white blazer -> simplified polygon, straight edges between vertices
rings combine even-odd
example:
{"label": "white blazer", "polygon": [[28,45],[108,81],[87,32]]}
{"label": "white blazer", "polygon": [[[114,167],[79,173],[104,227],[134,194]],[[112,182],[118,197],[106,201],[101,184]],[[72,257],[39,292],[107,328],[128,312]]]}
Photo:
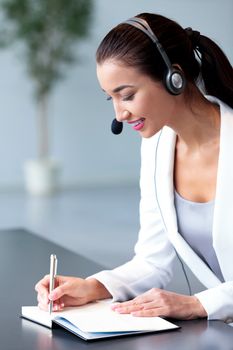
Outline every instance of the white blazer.
{"label": "white blazer", "polygon": [[172,276],[174,259],[177,253],[207,289],[196,294],[208,314],[208,319],[220,319],[226,322],[233,322],[233,163],[230,159],[233,159],[233,110],[223,103],[215,98],[207,96],[208,99],[219,104],[221,116],[220,145],[213,225],[213,244],[225,282],[221,283],[217,277],[186,242],[178,232],[174,201],[173,170],[176,135],[172,129],[165,127],[154,136],[148,139],[143,139],[141,151],[141,171],[140,184],[141,190],[140,213],[140,222],[141,226],[138,241],[135,247],[135,257],[130,261],[112,270],[100,272],[92,276],[96,278],[105,285],[112,295],[114,300],[124,300],[129,299],[153,287],[165,288]]}

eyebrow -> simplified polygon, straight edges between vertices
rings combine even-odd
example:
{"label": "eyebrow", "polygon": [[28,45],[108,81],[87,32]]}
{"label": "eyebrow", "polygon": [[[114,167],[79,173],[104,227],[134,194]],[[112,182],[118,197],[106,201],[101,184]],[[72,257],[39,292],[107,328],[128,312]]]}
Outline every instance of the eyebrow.
{"label": "eyebrow", "polygon": [[[126,88],[133,87],[135,87],[133,85],[129,85],[125,84],[126,85],[121,85],[112,90],[113,93],[117,93],[121,91]],[[107,92],[103,89],[101,90],[105,93]]]}
{"label": "eyebrow", "polygon": [[121,91],[126,88],[131,87],[133,87],[133,85],[121,85],[117,87],[113,90],[113,93],[116,93]]}

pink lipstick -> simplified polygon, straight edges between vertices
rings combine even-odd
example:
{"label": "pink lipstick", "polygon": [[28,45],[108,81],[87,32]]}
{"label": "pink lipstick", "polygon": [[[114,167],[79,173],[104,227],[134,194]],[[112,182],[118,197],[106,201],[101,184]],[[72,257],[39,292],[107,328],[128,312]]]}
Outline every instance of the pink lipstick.
{"label": "pink lipstick", "polygon": [[134,130],[138,131],[142,129],[144,126],[145,118],[140,118],[140,119],[133,121],[127,122],[130,124],[132,124]]}

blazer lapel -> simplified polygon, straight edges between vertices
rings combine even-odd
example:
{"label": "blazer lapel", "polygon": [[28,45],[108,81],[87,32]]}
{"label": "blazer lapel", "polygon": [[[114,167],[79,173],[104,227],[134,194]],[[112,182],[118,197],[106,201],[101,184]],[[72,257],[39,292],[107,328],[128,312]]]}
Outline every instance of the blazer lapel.
{"label": "blazer lapel", "polygon": [[169,238],[175,249],[180,256],[193,272],[200,281],[209,288],[213,287],[221,283],[219,279],[215,275],[209,268],[192,249],[178,232],[176,215],[174,203],[174,189],[173,180],[174,158],[175,151],[176,135],[173,130],[167,127],[164,127],[159,138],[156,152],[155,175],[155,187],[157,199],[159,205],[161,217]]}
{"label": "blazer lapel", "polygon": [[216,192],[216,202],[214,212],[213,235],[213,243],[223,275],[226,281],[233,280],[233,226],[232,222],[233,216],[233,165],[232,161],[233,143],[233,114],[227,106],[220,104],[221,112],[220,146],[218,168]]}

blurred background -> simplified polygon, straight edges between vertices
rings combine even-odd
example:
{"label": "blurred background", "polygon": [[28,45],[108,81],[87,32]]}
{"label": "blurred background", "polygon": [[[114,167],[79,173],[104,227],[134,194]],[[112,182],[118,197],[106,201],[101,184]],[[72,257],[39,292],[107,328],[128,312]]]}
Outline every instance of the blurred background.
{"label": "blurred background", "polygon": [[[139,226],[138,221],[138,211],[139,193],[138,184],[140,164],[140,137],[126,126],[121,136],[114,136],[109,129],[114,116],[113,107],[106,99],[98,84],[96,77],[95,51],[103,36],[114,26],[120,22],[141,12],[156,12],[176,20],[184,27],[190,26],[216,41],[233,62],[233,27],[232,23],[233,7],[233,0],[146,0],[121,0],[115,1],[99,0],[91,2],[86,35],[71,43],[72,52],[79,57],[78,61],[63,66],[64,78],[56,81],[51,89],[47,105],[48,125],[48,140],[49,158],[55,161],[59,175],[58,190],[51,194],[35,195],[26,190],[25,169],[28,160],[38,159],[38,102],[35,98],[35,82],[27,71],[27,59],[25,55],[25,43],[19,40],[8,46],[0,47],[0,99],[1,103],[0,124],[0,228],[22,227],[92,259],[108,267],[113,267],[131,257]],[[7,36],[4,32],[6,23],[6,12],[1,10],[0,17],[3,43]],[[18,0],[18,7],[25,5],[25,1]],[[34,1],[30,3],[40,3],[40,0]]]}

